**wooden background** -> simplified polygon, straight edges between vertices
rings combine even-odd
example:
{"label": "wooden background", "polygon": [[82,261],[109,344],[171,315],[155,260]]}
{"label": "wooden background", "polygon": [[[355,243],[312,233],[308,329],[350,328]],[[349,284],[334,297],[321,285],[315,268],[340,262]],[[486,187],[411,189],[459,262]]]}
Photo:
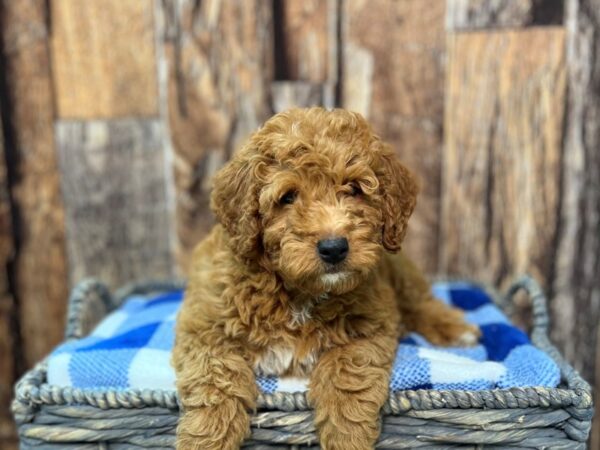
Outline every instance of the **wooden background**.
{"label": "wooden background", "polygon": [[[502,286],[516,274],[529,271],[543,282],[551,300],[553,340],[590,382],[600,385],[600,108],[600,0],[76,0],[0,0],[0,265],[0,434],[0,448],[10,448],[16,443],[7,407],[14,380],[62,339],[67,291],[79,279],[92,274],[115,286],[134,279],[184,275],[192,247],[213,223],[207,206],[211,177],[247,135],[271,114],[294,105],[342,106],[364,113],[421,179],[422,193],[408,236],[407,249],[428,272],[471,275]],[[594,448],[600,447],[600,427],[595,427]]]}

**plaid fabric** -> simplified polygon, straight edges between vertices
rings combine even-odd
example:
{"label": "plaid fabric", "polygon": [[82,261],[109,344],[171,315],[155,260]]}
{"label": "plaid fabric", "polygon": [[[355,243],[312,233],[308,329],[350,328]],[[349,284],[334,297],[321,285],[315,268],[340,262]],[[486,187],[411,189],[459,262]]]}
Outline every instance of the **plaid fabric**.
{"label": "plaid fabric", "polygon": [[[408,389],[454,389],[477,390],[523,386],[539,386],[554,387],[558,384],[560,376],[558,367],[548,356],[531,345],[527,335],[512,325],[507,318],[491,301],[488,295],[477,286],[464,282],[436,283],[432,289],[437,298],[465,310],[467,320],[480,326],[483,334],[478,346],[467,348],[436,348],[416,333],[403,338],[398,347],[390,381],[390,389],[394,391]],[[81,388],[142,389],[174,389],[175,376],[169,361],[174,339],[174,325],[183,295],[181,290],[148,297],[131,297],[116,311],[107,316],[87,338],[62,344],[50,356],[48,366],[48,384]],[[258,377],[257,382],[263,393],[303,391],[307,389],[307,380],[298,378]]]}

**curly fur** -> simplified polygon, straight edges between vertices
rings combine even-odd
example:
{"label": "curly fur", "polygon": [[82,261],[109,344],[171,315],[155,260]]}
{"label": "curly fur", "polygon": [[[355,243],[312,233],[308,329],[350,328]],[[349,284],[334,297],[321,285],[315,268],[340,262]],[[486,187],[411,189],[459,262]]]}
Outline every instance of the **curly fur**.
{"label": "curly fur", "polygon": [[[255,372],[310,377],[309,393],[323,449],[372,449],[379,433],[379,414],[388,392],[389,373],[399,336],[414,329],[436,344],[455,344],[466,336],[477,337],[478,330],[464,323],[461,313],[432,298],[428,282],[403,254],[391,255],[399,250],[416,200],[417,186],[410,172],[398,161],[392,149],[379,138],[360,115],[343,110],[294,109],[271,118],[216,176],[211,205],[220,223],[196,248],[185,301],[178,319],[173,361],[177,375],[177,384],[184,411],[177,430],[177,449],[237,449],[249,432],[249,412],[254,411],[257,394]],[[332,268],[321,261],[315,249],[320,238],[346,236],[350,250],[346,260]],[[292,204],[281,202],[287,192],[296,195]]]}

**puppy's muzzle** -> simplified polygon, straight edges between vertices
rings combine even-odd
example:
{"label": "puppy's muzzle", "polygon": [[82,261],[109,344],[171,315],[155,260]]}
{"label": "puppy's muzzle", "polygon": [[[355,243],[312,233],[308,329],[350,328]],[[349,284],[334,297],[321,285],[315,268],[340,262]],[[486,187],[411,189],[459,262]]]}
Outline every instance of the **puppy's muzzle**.
{"label": "puppy's muzzle", "polygon": [[346,238],[330,238],[321,240],[317,244],[317,248],[319,256],[324,262],[331,264],[335,264],[344,260],[348,254],[349,248],[348,242]]}

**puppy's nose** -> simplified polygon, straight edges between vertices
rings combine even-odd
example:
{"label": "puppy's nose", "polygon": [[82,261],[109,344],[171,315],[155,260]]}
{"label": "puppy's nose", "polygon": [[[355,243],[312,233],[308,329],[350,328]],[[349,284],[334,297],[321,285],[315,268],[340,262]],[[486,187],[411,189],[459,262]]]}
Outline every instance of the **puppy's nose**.
{"label": "puppy's nose", "polygon": [[347,238],[331,238],[321,240],[317,243],[317,247],[320,258],[324,261],[331,264],[339,263],[345,259],[348,253],[349,248]]}

